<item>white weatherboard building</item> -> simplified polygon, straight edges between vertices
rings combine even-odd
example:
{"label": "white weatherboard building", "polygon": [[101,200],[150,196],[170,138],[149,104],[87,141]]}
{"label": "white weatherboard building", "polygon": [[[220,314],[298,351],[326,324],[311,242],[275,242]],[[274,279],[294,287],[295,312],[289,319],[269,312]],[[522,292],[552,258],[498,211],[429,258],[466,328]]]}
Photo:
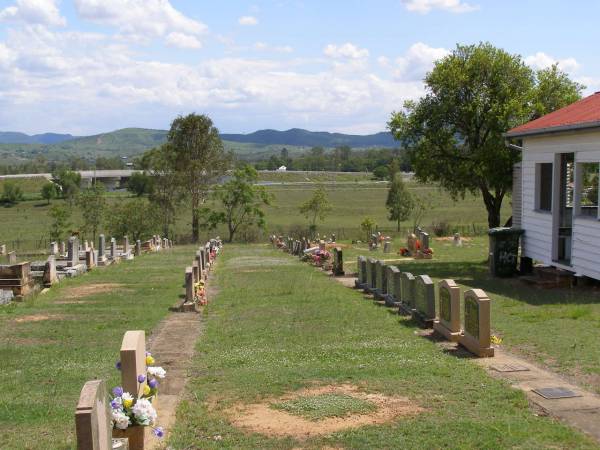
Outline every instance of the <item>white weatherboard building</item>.
{"label": "white weatherboard building", "polygon": [[598,206],[598,196],[600,173],[600,92],[509,131],[505,136],[512,140],[518,139],[522,141],[522,162],[515,166],[513,184],[513,226],[524,230],[522,255],[555,267],[568,270],[579,276],[585,276],[600,280],[600,212]]}

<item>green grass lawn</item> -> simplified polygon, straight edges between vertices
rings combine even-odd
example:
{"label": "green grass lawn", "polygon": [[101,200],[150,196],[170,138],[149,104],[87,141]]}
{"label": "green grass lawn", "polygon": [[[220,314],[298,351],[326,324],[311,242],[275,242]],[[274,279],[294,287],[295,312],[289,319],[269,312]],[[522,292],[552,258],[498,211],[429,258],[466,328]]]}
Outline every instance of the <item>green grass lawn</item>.
{"label": "green grass lawn", "polygon": [[[265,245],[239,246],[226,246],[216,271],[217,296],[209,306],[205,332],[197,347],[187,399],[179,409],[176,429],[170,440],[172,448],[255,448],[268,449],[315,448],[462,448],[466,449],[497,448],[597,448],[596,444],[581,434],[549,418],[537,416],[529,407],[524,394],[489,376],[473,362],[444,352],[433,342],[415,335],[416,328],[412,323],[364,299],[362,294],[344,287],[314,269]],[[292,438],[273,438],[260,434],[246,432],[231,425],[226,412],[239,402],[252,403],[315,385],[353,384],[368,392],[407,397],[424,410],[419,415],[401,418],[385,424],[366,426],[300,442]]]}
{"label": "green grass lawn", "polygon": [[[398,259],[398,268],[416,275],[429,274],[435,281],[445,278],[454,279],[463,289],[478,288],[485,290],[492,300],[492,331],[503,339],[502,344],[512,351],[565,375],[573,377],[574,381],[600,394],[600,347],[594,344],[600,340],[600,291],[589,287],[580,287],[572,289],[540,289],[526,285],[517,279],[498,279],[490,276],[486,260],[488,245],[488,237],[478,237],[458,248],[447,242],[432,241],[431,245],[435,252],[433,260],[406,260],[394,254],[383,254],[381,250],[370,253],[365,245],[347,247],[344,253],[345,264],[348,271],[356,271],[356,256],[361,255],[384,259]],[[405,240],[395,239],[394,250],[406,245]]]}
{"label": "green grass lawn", "polygon": [[[109,389],[119,383],[121,374],[113,367],[118,358],[124,331],[142,329],[149,333],[168,312],[168,307],[177,302],[181,293],[184,269],[194,252],[194,247],[177,247],[171,251],[146,255],[117,265],[99,269],[78,278],[63,281],[47,293],[36,297],[24,303],[16,303],[0,308],[0,449],[74,449],[74,412],[80,391],[86,381],[99,378],[108,380]],[[109,283],[123,285],[110,291],[73,298],[73,289],[101,283]]]}

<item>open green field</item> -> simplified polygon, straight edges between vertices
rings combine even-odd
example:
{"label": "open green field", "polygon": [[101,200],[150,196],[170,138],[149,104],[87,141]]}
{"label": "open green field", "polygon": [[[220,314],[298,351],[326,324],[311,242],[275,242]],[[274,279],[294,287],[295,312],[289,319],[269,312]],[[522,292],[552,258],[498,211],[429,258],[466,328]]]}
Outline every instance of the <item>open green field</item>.
{"label": "open green field", "polygon": [[[203,448],[319,449],[324,448],[456,448],[471,449],[530,448],[598,448],[589,438],[547,417],[540,417],[529,408],[524,394],[489,376],[473,362],[442,351],[435,343],[415,335],[415,324],[364,299],[362,294],[344,287],[313,268],[265,245],[227,246],[219,260],[216,275],[218,294],[209,308],[205,332],[198,345],[188,397],[178,411],[176,430],[168,442],[174,449]],[[332,398],[305,395],[295,402],[281,402],[278,397],[305,387],[352,385],[360,392],[403,397],[420,412],[355,429],[348,429],[306,439],[268,435],[233,426],[230,421],[243,418],[244,405],[265,401],[269,409],[286,408],[295,415],[310,414],[317,417],[341,415],[340,411],[364,411],[365,405],[352,403],[339,396]]]}
{"label": "open green field", "polygon": [[81,388],[86,381],[99,378],[107,380],[110,388],[118,384],[121,376],[114,366],[119,357],[119,350],[124,332],[128,330],[146,330],[147,336],[168,311],[168,307],[179,301],[183,271],[193,251],[193,247],[179,247],[171,251],[145,255],[132,261],[99,269],[80,277],[63,281],[48,292],[23,303],[0,307],[0,378],[2,385],[0,392],[0,449],[74,449],[74,410]]}
{"label": "open green field", "polygon": [[[330,182],[324,184],[332,209],[318,229],[321,234],[336,233],[339,239],[364,239],[358,227],[365,217],[370,217],[384,232],[394,234],[396,225],[388,220],[385,205],[387,190],[385,183],[365,182],[366,174],[336,174],[326,173],[321,176],[310,174],[311,181]],[[12,207],[0,207],[0,243],[15,244],[18,249],[27,250],[45,247],[49,232],[48,205],[37,194],[43,183],[40,178],[18,181],[29,199]],[[406,185],[412,193],[422,197],[431,196],[432,208],[426,211],[421,224],[428,229],[433,223],[445,222],[449,224],[451,231],[459,231],[464,234],[473,234],[474,230],[480,233],[486,229],[487,215],[481,198],[469,195],[455,202],[444,192],[435,187],[411,182]],[[273,205],[265,208],[267,228],[266,233],[254,235],[262,241],[268,233],[283,233],[292,230],[306,230],[308,226],[307,219],[299,213],[300,205],[310,198],[316,188],[316,184],[291,184],[267,186],[268,191],[274,195]],[[184,205],[179,208],[175,231],[176,237],[190,236],[191,227],[191,211]],[[263,173],[263,180],[277,181],[277,176],[286,182],[293,183],[298,174]],[[74,230],[78,230],[82,222],[76,206],[72,210],[72,224]],[[109,202],[117,202],[129,197],[127,192],[109,194]],[[510,216],[510,199],[506,199],[503,213],[503,221]],[[404,229],[412,227],[412,220],[402,223]],[[216,231],[223,236],[227,236],[224,227]],[[55,199],[52,204],[63,202]],[[331,184],[332,180],[341,184]]]}

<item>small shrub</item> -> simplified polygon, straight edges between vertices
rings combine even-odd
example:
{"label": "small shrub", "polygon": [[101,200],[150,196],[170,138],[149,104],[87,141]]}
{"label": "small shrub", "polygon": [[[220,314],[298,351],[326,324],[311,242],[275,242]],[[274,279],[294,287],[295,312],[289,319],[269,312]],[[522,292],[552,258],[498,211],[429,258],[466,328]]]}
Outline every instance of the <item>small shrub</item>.
{"label": "small shrub", "polygon": [[435,236],[440,237],[449,236],[451,231],[451,227],[449,223],[445,221],[440,221],[438,222],[434,222],[432,225],[432,229]]}

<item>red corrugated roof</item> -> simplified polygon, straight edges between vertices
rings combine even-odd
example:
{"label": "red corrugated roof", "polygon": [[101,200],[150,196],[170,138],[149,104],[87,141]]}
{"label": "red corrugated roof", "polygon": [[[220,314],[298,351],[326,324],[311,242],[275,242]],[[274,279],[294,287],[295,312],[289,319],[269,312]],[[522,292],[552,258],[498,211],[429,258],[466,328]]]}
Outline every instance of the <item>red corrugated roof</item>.
{"label": "red corrugated roof", "polygon": [[565,107],[543,116],[537,119],[512,129],[505,134],[509,137],[515,137],[533,134],[540,134],[576,128],[585,128],[589,127],[600,126],[600,91],[594,94]]}

